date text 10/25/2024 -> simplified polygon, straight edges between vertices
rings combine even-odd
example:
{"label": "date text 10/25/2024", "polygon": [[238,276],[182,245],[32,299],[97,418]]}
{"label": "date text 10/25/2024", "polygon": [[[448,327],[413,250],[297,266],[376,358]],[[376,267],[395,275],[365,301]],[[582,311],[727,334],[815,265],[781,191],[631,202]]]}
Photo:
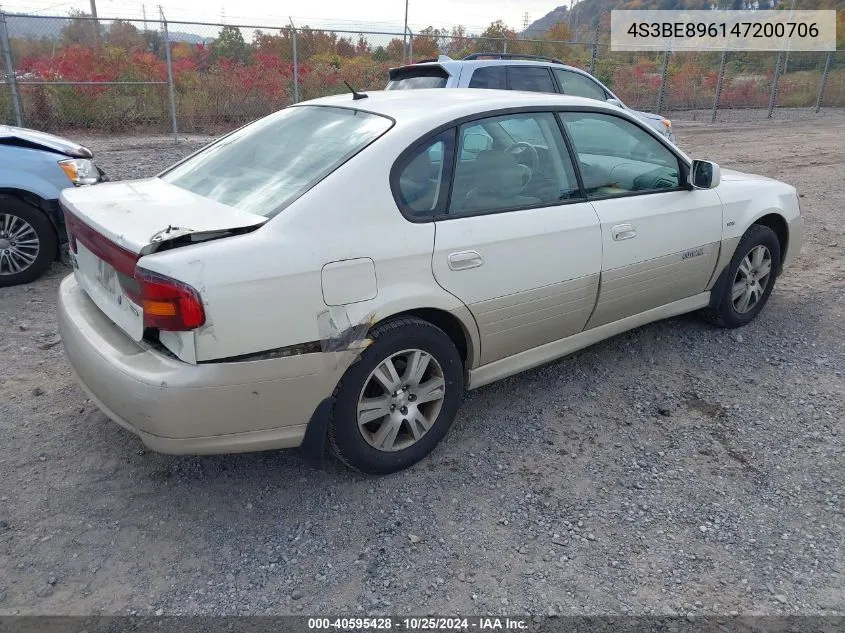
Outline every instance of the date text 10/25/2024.
{"label": "date text 10/25/2024", "polygon": [[308,618],[308,629],[313,630],[357,631],[368,630],[386,630],[433,631],[510,630],[515,631],[527,630],[528,624],[526,619],[503,617],[415,617],[401,618],[378,617],[374,618]]}

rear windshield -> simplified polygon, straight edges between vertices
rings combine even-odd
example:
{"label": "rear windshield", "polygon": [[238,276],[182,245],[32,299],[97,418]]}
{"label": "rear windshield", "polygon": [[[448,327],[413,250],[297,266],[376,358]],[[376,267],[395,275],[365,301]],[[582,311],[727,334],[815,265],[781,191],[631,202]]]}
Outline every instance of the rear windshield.
{"label": "rear windshield", "polygon": [[448,80],[448,73],[440,67],[417,67],[419,68],[403,69],[391,73],[390,80],[386,86],[386,90],[401,90],[435,88],[445,88]]}
{"label": "rear windshield", "polygon": [[242,128],[159,176],[165,181],[197,194],[245,211],[267,217],[273,216],[389,129],[392,124],[391,120],[382,116],[346,108],[311,106],[299,106],[284,109]]}

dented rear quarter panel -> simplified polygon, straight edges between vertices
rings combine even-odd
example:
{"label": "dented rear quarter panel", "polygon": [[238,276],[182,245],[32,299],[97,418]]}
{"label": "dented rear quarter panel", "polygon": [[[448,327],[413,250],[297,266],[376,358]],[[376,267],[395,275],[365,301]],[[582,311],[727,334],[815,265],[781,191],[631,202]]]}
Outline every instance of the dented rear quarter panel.
{"label": "dented rear quarter panel", "polygon": [[411,223],[398,211],[389,186],[389,171],[396,157],[421,131],[410,125],[396,142],[375,143],[346,163],[264,225],[251,233],[148,255],[140,260],[140,266],[188,283],[200,291],[206,312],[206,324],[194,332],[197,362],[220,359],[323,340],[327,333],[319,320],[329,309],[322,290],[321,272],[327,264],[360,258],[372,259],[376,281],[376,294],[372,296],[366,283],[364,295],[332,309],[336,315],[339,308],[350,325],[375,322],[404,311],[432,307],[460,316],[473,341],[478,339],[474,322],[463,313],[464,304],[437,284],[430,270],[435,228],[433,223]]}

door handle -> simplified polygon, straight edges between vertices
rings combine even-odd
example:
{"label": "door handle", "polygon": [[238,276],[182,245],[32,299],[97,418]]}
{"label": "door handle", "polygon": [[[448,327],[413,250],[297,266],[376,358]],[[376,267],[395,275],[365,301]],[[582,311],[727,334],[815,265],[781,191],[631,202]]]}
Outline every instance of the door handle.
{"label": "door handle", "polygon": [[483,258],[477,251],[463,251],[450,254],[448,258],[449,269],[457,271],[481,266],[483,263]]}
{"label": "door handle", "polygon": [[612,227],[611,231],[614,240],[619,241],[634,238],[637,234],[634,226],[630,224],[620,224]]}

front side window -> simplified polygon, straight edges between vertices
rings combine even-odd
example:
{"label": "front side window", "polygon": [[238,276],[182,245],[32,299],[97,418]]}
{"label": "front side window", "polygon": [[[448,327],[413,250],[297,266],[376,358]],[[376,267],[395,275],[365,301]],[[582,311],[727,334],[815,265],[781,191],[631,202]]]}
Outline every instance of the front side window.
{"label": "front side window", "polygon": [[680,167],[678,158],[660,142],[638,126],[617,116],[596,113],[566,112],[560,114],[576,152],[587,196],[592,198],[628,194],[636,192],[649,192],[676,189],[681,185]]}
{"label": "front side window", "polygon": [[588,78],[578,73],[574,72],[555,68],[553,71],[560,85],[563,94],[588,98],[604,101],[607,99],[607,95],[600,85]]}
{"label": "front side window", "polygon": [[456,216],[503,211],[520,208],[557,205],[563,201],[577,199],[580,195],[575,173],[556,119],[552,113],[523,113],[483,119],[460,126],[458,133],[458,151],[448,215]]}
{"label": "front side window", "polygon": [[386,117],[352,109],[333,107],[300,106],[287,108],[242,128],[160,175],[164,181],[197,194],[244,211],[271,218],[298,197],[388,130],[393,123]]}
{"label": "front side window", "polygon": [[443,193],[448,187],[448,174],[452,160],[452,148],[454,136],[454,127],[440,134],[429,142],[424,143],[407,156],[398,167],[398,195],[400,204],[410,216],[418,218],[430,217],[437,207]]}
{"label": "front side window", "polygon": [[550,73],[546,67],[530,66],[510,66],[508,69],[508,83],[511,90],[554,93],[556,92]]}

